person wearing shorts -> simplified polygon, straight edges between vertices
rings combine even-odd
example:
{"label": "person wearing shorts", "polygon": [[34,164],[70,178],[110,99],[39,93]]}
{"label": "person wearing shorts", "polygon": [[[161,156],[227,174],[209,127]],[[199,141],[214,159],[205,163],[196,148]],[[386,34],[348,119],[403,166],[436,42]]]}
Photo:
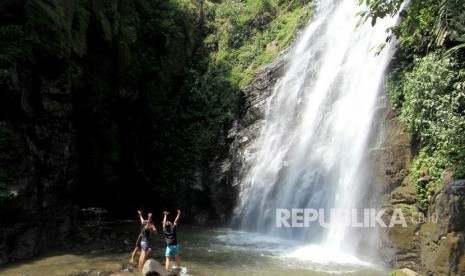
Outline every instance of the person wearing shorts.
{"label": "person wearing shorts", "polygon": [[147,222],[141,232],[140,237],[140,244],[141,252],[138,265],[140,269],[144,264],[150,254],[152,250],[151,246],[150,245],[150,235],[152,234],[156,235],[156,229],[152,222],[151,221],[152,214],[149,214]]}
{"label": "person wearing shorts", "polygon": [[177,226],[181,212],[180,210],[177,210],[177,215],[173,223],[167,221],[167,217],[169,212],[165,211],[163,212],[164,216],[163,223],[163,231],[165,235],[165,239],[167,246],[165,255],[166,257],[165,269],[169,271],[170,265],[170,260],[174,257],[175,262],[176,260],[177,267],[180,267],[179,246],[177,240],[177,236],[176,232]]}
{"label": "person wearing shorts", "polygon": [[129,263],[132,264],[133,264],[135,257],[137,253],[141,248],[141,244],[142,236],[141,234],[147,223],[147,220],[144,220],[143,216],[142,215],[142,211],[138,210],[137,213],[138,213],[141,227],[138,237],[136,241],[135,247],[131,255],[131,257]]}

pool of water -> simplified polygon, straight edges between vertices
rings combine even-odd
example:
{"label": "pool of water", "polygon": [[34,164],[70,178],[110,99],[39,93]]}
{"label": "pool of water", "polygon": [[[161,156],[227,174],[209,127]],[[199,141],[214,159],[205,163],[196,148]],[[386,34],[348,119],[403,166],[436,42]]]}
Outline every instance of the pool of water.
{"label": "pool of water", "polygon": [[[384,269],[348,256],[313,245],[304,246],[294,241],[285,240],[249,233],[220,228],[194,228],[180,226],[178,232],[178,239],[180,246],[180,256],[183,275],[222,275],[226,276],[243,275],[299,275],[306,276],[339,275],[376,276],[389,274]],[[40,276],[44,275],[55,276],[75,275],[79,272],[86,271],[92,276],[102,271],[109,271],[118,272],[128,267],[128,262],[131,250],[126,247],[111,252],[95,249],[78,253],[54,253],[43,257],[28,261],[0,267],[0,276]],[[162,235],[158,235],[153,242],[155,246],[152,258],[162,263],[164,262],[164,244]],[[134,268],[133,272],[136,276],[142,274]],[[130,240],[133,235],[126,234]],[[137,233],[136,227],[131,233]]]}

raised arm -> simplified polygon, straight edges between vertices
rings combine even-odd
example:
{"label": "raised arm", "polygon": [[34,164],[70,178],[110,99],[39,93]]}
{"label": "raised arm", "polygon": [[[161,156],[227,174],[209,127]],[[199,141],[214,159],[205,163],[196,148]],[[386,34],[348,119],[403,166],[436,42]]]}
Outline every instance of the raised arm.
{"label": "raised arm", "polygon": [[143,215],[142,217],[142,212],[143,211],[139,210],[137,212],[139,215],[140,223],[143,224],[144,222]]}
{"label": "raised arm", "polygon": [[152,213],[148,213],[147,224],[147,226],[150,225],[152,218]]}
{"label": "raised arm", "polygon": [[164,215],[163,221],[162,225],[163,223],[163,229],[165,227],[167,219],[167,217],[169,213],[170,212],[164,211],[163,213]]}
{"label": "raised arm", "polygon": [[177,226],[177,224],[179,220],[181,212],[180,210],[177,210],[177,215],[174,221],[173,225],[176,226]]}
{"label": "raised arm", "polygon": [[148,213],[148,217],[144,227],[142,229],[141,234],[146,230],[152,231],[152,228],[153,226],[151,222],[152,218],[152,213]]}

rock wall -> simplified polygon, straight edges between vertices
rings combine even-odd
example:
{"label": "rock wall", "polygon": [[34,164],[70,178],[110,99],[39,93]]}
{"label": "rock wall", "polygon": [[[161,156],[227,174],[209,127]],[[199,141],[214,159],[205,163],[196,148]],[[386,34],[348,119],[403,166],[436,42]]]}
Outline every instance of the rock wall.
{"label": "rock wall", "polygon": [[443,188],[432,197],[430,207],[419,232],[421,255],[421,259],[425,275],[465,275],[465,180],[453,180],[450,175],[443,176]]}
{"label": "rock wall", "polygon": [[[157,2],[128,0],[116,1],[20,0],[0,2],[0,37],[12,41],[0,41],[0,179],[0,264],[29,258],[53,247],[66,248],[71,238],[80,232],[78,205],[88,208],[92,203],[124,215],[145,203],[160,207],[163,203],[153,190],[158,187],[155,177],[159,175],[158,148],[151,142],[161,134],[147,131],[154,123],[148,99],[169,95],[179,87],[179,77],[185,69],[194,50],[199,35],[195,28],[196,12],[170,20],[176,26],[175,35],[162,30],[146,28],[157,28],[158,13],[164,6]],[[10,193],[6,194],[4,183]]]}
{"label": "rock wall", "polygon": [[239,184],[240,177],[249,168],[252,154],[257,148],[256,141],[264,122],[265,110],[268,98],[271,93],[275,83],[284,72],[288,51],[284,51],[274,62],[262,68],[256,72],[256,77],[252,83],[244,89],[244,93],[240,115],[231,128],[224,133],[220,143],[222,150],[217,152],[213,158],[208,171],[206,174],[206,178],[211,185],[209,190],[213,200],[212,205],[217,210],[220,217],[225,221],[229,221],[233,215],[233,211],[239,192]]}
{"label": "rock wall", "polygon": [[[68,1],[52,1],[45,4],[38,1],[28,1],[25,6],[26,14],[25,29],[29,28],[40,16],[43,20],[36,29],[30,31],[35,47],[28,48],[29,60],[16,64],[6,69],[4,77],[0,82],[0,97],[5,107],[2,111],[0,126],[4,136],[8,141],[3,144],[2,151],[8,161],[2,168],[7,168],[9,188],[14,191],[15,197],[12,205],[2,204],[0,238],[0,264],[35,256],[46,248],[64,244],[75,226],[76,209],[64,198],[68,191],[75,188],[77,164],[75,129],[72,122],[73,113],[72,98],[72,81],[70,77],[73,69],[65,64],[64,60],[71,56],[71,48],[65,45],[72,38],[68,36],[70,29],[75,5]],[[51,24],[56,24],[59,19],[60,23],[55,29]],[[59,37],[57,33],[65,35]],[[5,148],[9,149],[5,154]]]}
{"label": "rock wall", "polygon": [[390,217],[394,209],[401,209],[408,227],[397,225],[392,228],[384,228],[381,255],[390,260],[387,265],[396,268],[409,268],[423,275],[465,275],[464,239],[465,229],[464,219],[465,205],[465,180],[454,180],[451,173],[445,173],[442,179],[443,188],[430,198],[430,206],[428,210],[422,212],[417,205],[415,184],[408,175],[408,171],[411,165],[415,152],[411,145],[410,136],[404,129],[395,110],[390,109],[384,126],[385,144],[374,154],[375,170],[375,185],[383,196],[382,207],[386,209],[386,216]]}

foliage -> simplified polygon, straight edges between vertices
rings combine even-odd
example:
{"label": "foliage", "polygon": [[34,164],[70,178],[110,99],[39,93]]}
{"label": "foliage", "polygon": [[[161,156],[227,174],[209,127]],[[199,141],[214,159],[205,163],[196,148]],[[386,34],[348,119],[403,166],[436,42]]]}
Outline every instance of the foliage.
{"label": "foliage", "polygon": [[428,196],[441,185],[441,176],[445,170],[453,170],[457,178],[465,177],[465,117],[465,67],[463,56],[465,45],[465,12],[462,1],[454,0],[439,0],[409,1],[407,5],[403,7],[404,0],[388,0],[382,1],[358,0],[366,5],[366,9],[359,14],[366,20],[371,19],[372,24],[376,24],[377,19],[398,14],[400,12],[401,21],[398,26],[394,26],[389,29],[390,34],[385,41],[390,41],[396,36],[399,40],[399,47],[397,63],[388,78],[386,87],[393,106],[401,110],[401,117],[414,138],[414,145],[419,151],[410,172],[416,184],[418,204],[424,209],[429,205]]}
{"label": "foliage", "polygon": [[465,75],[465,71],[458,68],[458,64],[450,58],[441,58],[436,54],[431,54],[423,58],[416,60],[412,72],[406,72],[403,85],[403,92],[405,99],[402,111],[402,115],[410,129],[419,140],[420,144],[425,146],[430,145],[439,145],[445,148],[449,148],[453,143],[454,137],[452,134],[459,133],[463,126],[463,115],[465,100],[465,93],[463,85]]}
{"label": "foliage", "polygon": [[[176,183],[178,190],[195,184],[193,176],[203,167],[207,167],[212,151],[218,151],[218,140],[229,126],[236,114],[240,97],[240,89],[248,85],[253,78],[255,69],[269,62],[278,55],[278,51],[272,52],[266,50],[266,45],[274,40],[282,48],[289,44],[296,32],[308,19],[307,9],[304,5],[292,3],[295,1],[251,1],[225,1],[218,3],[205,1],[202,9],[203,21],[196,23],[202,35],[202,39],[189,62],[189,68],[184,77],[182,84],[169,101],[164,98],[152,98],[151,107],[152,117],[161,119],[158,124],[165,126],[169,125],[174,127],[163,128],[167,139],[162,137],[159,146],[163,152],[169,151],[169,155],[162,164],[162,175],[163,181]],[[161,13],[157,18],[158,22],[152,25],[161,29],[153,29],[147,32],[153,34],[163,30],[164,36],[157,35],[164,41],[173,40],[180,25],[174,21],[177,15],[163,17]],[[157,68],[154,73],[164,74]]]}
{"label": "foliage", "polygon": [[400,24],[389,29],[391,33],[386,40],[391,40],[394,36],[400,38],[400,45],[412,53],[424,53],[430,50],[446,46],[454,46],[465,43],[465,24],[462,22],[465,15],[462,2],[458,0],[438,0],[410,1],[406,7],[402,9],[404,0],[391,0],[381,1],[359,0],[360,3],[366,5],[367,9],[359,13],[362,18],[366,20],[371,19],[372,25],[376,24],[377,19],[389,16],[393,16],[400,12],[400,16],[402,20]]}
{"label": "foliage", "polygon": [[213,50],[210,58],[213,62],[227,66],[227,79],[234,85],[244,88],[253,78],[255,70],[261,66],[270,62],[277,56],[278,51],[271,51],[266,49],[269,43],[274,42],[282,50],[289,44],[299,29],[304,27],[311,16],[307,6],[291,1],[276,1],[268,0],[262,1],[251,0],[247,1],[226,1],[219,5],[210,6],[214,15],[208,27],[211,31],[205,39],[206,46]]}
{"label": "foliage", "polygon": [[411,169],[410,174],[415,182],[416,192],[416,196],[419,207],[423,210],[427,209],[429,205],[429,196],[437,191],[441,186],[441,177],[443,173],[451,164],[449,158],[444,152],[436,151],[429,153],[425,150],[421,150],[420,154],[415,159]]}
{"label": "foliage", "polygon": [[0,26],[0,68],[7,68],[16,60],[24,55],[25,50],[25,46],[26,40],[23,28],[22,26],[9,24],[11,25]]}
{"label": "foliage", "polygon": [[409,130],[413,135],[415,141],[421,149],[419,154],[416,158],[411,173],[416,181],[418,201],[422,207],[426,207],[428,194],[434,191],[440,184],[440,177],[445,169],[454,168],[456,173],[456,177],[463,177],[465,170],[464,158],[465,152],[465,70],[455,57],[444,57],[438,53],[433,53],[421,58],[416,58],[411,69],[403,71],[394,71],[388,81],[387,89],[391,100],[394,106],[401,108],[401,117]]}

